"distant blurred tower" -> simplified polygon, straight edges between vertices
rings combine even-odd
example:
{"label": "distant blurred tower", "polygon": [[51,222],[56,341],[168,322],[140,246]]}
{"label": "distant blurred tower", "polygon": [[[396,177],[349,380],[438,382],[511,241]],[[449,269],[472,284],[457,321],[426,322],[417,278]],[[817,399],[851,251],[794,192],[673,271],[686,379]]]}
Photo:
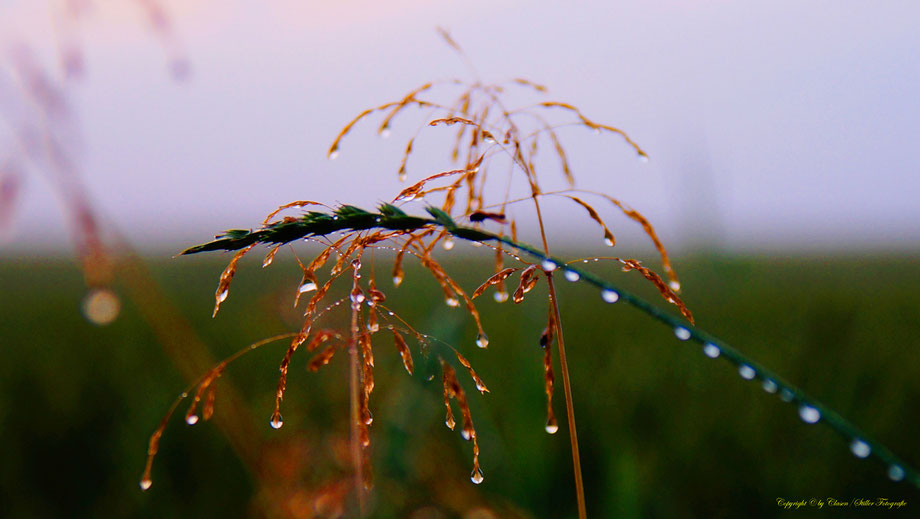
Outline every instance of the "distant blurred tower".
{"label": "distant blurred tower", "polygon": [[693,122],[686,125],[680,125],[681,132],[671,139],[675,162],[666,166],[673,176],[674,181],[668,195],[671,200],[677,244],[684,254],[720,254],[726,249],[722,194],[731,188],[723,184],[729,176],[721,175],[722,183],[717,182],[704,133]]}

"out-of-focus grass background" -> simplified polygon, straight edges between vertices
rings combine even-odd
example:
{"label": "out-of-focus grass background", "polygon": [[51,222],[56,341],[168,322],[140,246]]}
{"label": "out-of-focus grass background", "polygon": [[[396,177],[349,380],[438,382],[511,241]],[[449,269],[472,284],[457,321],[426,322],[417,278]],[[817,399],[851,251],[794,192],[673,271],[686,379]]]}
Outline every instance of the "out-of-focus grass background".
{"label": "out-of-focus grass background", "polygon": [[[285,426],[277,432],[268,426],[284,341],[255,351],[231,366],[218,387],[216,415],[229,415],[225,395],[229,385],[244,398],[241,415],[255,426],[259,466],[244,466],[214,421],[190,427],[182,422],[183,405],[164,435],[148,493],[137,489],[149,436],[185,382],[130,298],[117,321],[106,327],[93,326],[81,316],[82,276],[68,258],[5,257],[0,262],[0,446],[0,516],[11,517],[309,517],[303,505],[310,495],[347,476],[347,370],[343,353],[317,374],[307,372],[301,351],[293,362],[284,407]],[[625,305],[605,305],[591,287],[566,284],[560,293],[591,517],[738,517],[773,517],[783,514],[775,499],[888,497],[907,500],[909,510],[920,506],[918,490],[890,482],[878,462],[853,458],[845,442],[823,426],[802,424],[794,408],[743,379],[726,363],[705,358],[694,344],[677,342],[671,331]],[[444,426],[439,383],[426,383],[426,365],[412,340],[418,370],[413,378],[405,374],[388,333],[375,339],[377,389],[372,396],[373,516],[385,517],[573,517],[576,509],[561,383],[557,385],[556,410],[562,430],[554,437],[546,434],[539,334],[545,324],[545,286],[539,284],[522,305],[496,304],[487,296],[478,302],[491,343],[486,351],[474,347],[475,330],[467,315],[440,302],[440,291],[427,273],[412,268],[399,290],[380,280],[390,306],[413,325],[460,348],[492,390],[482,397],[462,372],[481,443],[485,482],[478,487],[469,482],[471,446]],[[696,257],[678,258],[686,300],[703,327],[756,358],[848,418],[910,462],[920,462],[918,399],[920,395],[920,271],[914,257]],[[152,274],[218,360],[266,336],[295,330],[300,325],[291,304],[300,269],[282,258],[266,271],[245,259],[217,319],[210,318],[217,277],[228,257],[152,260]],[[490,273],[489,262],[459,261],[465,251],[456,249],[444,260],[463,287],[472,290]],[[655,299],[649,288],[609,265],[597,270]],[[388,280],[389,264],[383,260],[376,270]],[[809,509],[799,512],[831,517],[832,511]],[[863,510],[860,516],[879,515],[881,510]]]}

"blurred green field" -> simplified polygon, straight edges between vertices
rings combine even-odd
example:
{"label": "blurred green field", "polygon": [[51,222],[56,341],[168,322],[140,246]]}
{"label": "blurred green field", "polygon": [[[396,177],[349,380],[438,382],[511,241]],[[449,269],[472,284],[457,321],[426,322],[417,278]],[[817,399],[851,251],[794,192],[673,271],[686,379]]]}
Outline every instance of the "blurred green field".
{"label": "blurred green field", "polygon": [[[0,259],[0,517],[308,517],[304,503],[314,491],[348,476],[348,462],[341,452],[347,436],[347,355],[340,353],[319,374],[305,372],[306,356],[294,357],[284,405],[285,426],[277,432],[268,426],[284,341],[252,352],[230,367],[217,389],[216,415],[234,414],[251,438],[258,462],[246,466],[214,421],[190,427],[181,422],[184,405],[165,432],[149,492],[138,490],[149,435],[186,383],[134,302],[126,297],[120,319],[105,328],[90,324],[81,316],[82,276],[70,260]],[[775,500],[877,498],[906,499],[908,510],[920,508],[920,491],[888,480],[883,465],[851,456],[844,441],[822,425],[803,425],[793,408],[739,377],[727,363],[707,359],[694,344],[677,342],[671,331],[626,305],[604,305],[592,287],[565,284],[560,294],[591,517],[656,518],[776,517],[785,514]],[[388,305],[419,330],[455,345],[472,363],[492,392],[480,396],[463,373],[481,445],[485,483],[470,484],[471,446],[444,426],[440,384],[426,382],[427,367],[416,349],[416,376],[406,375],[388,334],[375,340],[377,390],[373,393],[372,460],[376,485],[370,501],[375,517],[574,517],[576,511],[561,382],[557,384],[555,407],[562,428],[554,437],[545,433],[542,354],[537,342],[546,317],[545,283],[540,283],[521,305],[496,304],[487,296],[478,303],[491,344],[486,351],[474,347],[475,328],[466,313],[443,305],[441,292],[429,274],[412,267],[403,286],[393,290],[386,261],[377,267]],[[905,459],[920,465],[920,264],[915,257],[804,257],[800,258],[694,257],[677,259],[686,301],[703,327],[765,364],[842,414]],[[245,259],[219,316],[211,320],[214,287],[228,256],[152,262],[152,277],[205,343],[213,359],[221,359],[259,339],[300,327],[291,303],[300,275],[298,266],[280,258],[267,270]],[[488,262],[458,261],[444,263],[469,292],[491,273]],[[596,265],[598,271],[660,302],[652,290],[611,266]],[[837,517],[840,511],[804,508],[796,517]],[[225,395],[231,386],[246,404],[229,412]],[[856,510],[858,517],[886,515],[888,510]]]}

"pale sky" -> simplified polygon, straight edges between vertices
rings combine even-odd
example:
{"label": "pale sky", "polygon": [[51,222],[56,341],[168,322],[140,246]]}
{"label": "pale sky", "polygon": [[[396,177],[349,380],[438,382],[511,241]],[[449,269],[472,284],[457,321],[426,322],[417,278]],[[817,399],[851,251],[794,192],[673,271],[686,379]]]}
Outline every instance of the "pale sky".
{"label": "pale sky", "polygon": [[[572,128],[561,133],[581,187],[608,192],[647,214],[669,246],[680,249],[704,243],[730,250],[920,250],[920,30],[920,8],[916,2],[769,1],[515,2],[430,0],[313,2],[309,1],[179,0],[162,2],[172,18],[175,41],[165,43],[152,33],[135,1],[97,0],[73,35],[85,54],[86,77],[67,88],[81,142],[79,167],[92,201],[143,249],[178,250],[226,228],[252,227],[277,205],[300,198],[371,206],[406,187],[395,180],[402,149],[421,121],[408,116],[386,141],[375,136],[373,123],[358,125],[336,161],[327,161],[324,153],[340,128],[362,109],[399,98],[428,79],[470,76],[464,62],[436,36],[435,27],[444,25],[464,48],[485,82],[524,76],[549,87],[549,99],[574,103],[593,119],[622,128],[648,152],[652,160],[642,164],[620,139]],[[29,247],[28,235],[45,242],[66,241],[68,230],[49,182],[33,171],[27,180],[7,248]],[[0,0],[0,46],[25,40],[55,74],[59,38],[53,30],[48,2]],[[605,215],[623,247],[646,247],[631,223],[608,210]],[[411,179],[452,168],[442,151],[419,153]],[[193,72],[187,81],[173,81],[166,63],[176,48],[187,56]],[[574,228],[599,241],[597,230],[586,217],[552,227],[572,243]],[[549,205],[556,221],[571,213],[571,207]]]}

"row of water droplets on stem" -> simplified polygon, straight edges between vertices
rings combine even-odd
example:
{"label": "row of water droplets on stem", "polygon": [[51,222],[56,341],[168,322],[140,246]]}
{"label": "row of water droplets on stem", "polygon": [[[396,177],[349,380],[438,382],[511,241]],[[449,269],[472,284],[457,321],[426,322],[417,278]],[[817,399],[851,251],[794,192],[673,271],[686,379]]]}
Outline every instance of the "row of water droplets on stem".
{"label": "row of water droplets on stem", "polygon": [[[782,381],[767,370],[746,359],[742,354],[715,340],[707,337],[690,326],[679,324],[675,318],[641,303],[636,297],[629,295],[628,301],[658,319],[672,325],[675,337],[683,342],[693,340],[701,344],[703,354],[712,359],[722,357],[737,367],[739,376],[745,380],[759,380],[764,391],[771,394],[777,394],[782,401],[797,404],[799,419],[808,424],[815,424],[824,420],[832,429],[848,438],[850,453],[859,458],[867,458],[874,453],[887,467],[887,476],[893,481],[898,482],[904,480],[908,474],[905,464],[897,459],[882,446],[873,447],[872,443],[861,434],[856,434],[856,428],[835,414],[832,421],[822,415],[822,405],[806,397],[794,387]],[[564,279],[573,283],[584,280],[601,289],[601,298],[604,302],[612,304],[621,300],[621,291],[602,281],[552,258],[546,257],[536,250],[528,248],[523,249],[538,258],[541,266],[546,272],[553,272],[561,268]],[[920,478],[911,470],[911,481],[920,487]],[[586,263],[592,260],[581,260]]]}

